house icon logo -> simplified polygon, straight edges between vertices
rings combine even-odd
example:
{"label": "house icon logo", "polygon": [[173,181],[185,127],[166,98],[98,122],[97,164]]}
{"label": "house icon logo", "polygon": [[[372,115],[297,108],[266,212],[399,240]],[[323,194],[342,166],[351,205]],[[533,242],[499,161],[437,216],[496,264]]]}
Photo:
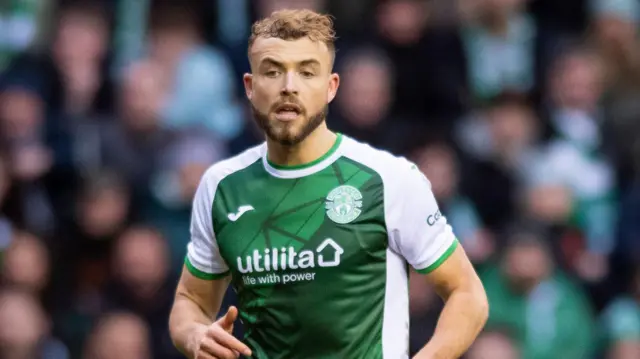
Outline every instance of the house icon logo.
{"label": "house icon logo", "polygon": [[[341,256],[344,252],[344,249],[337,244],[333,239],[327,238],[320,244],[316,250],[318,254],[317,259],[319,267],[335,267],[339,265],[341,260]],[[333,257],[329,259],[325,259],[324,255],[321,253],[327,248],[333,249]],[[329,250],[325,251],[329,253]]]}

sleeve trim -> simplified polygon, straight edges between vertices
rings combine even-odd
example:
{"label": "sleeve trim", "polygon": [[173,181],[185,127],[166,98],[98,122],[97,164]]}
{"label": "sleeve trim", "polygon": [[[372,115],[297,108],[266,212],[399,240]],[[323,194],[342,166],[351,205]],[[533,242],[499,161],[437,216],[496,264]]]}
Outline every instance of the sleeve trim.
{"label": "sleeve trim", "polygon": [[443,264],[454,252],[458,246],[459,242],[456,238],[454,240],[446,251],[433,263],[425,268],[417,270],[418,273],[423,274],[427,274],[433,271]]}
{"label": "sleeve trim", "polygon": [[229,275],[231,271],[227,271],[222,273],[207,273],[200,270],[193,265],[187,255],[184,262],[186,267],[191,274],[196,277],[203,280],[214,280],[223,278]]}

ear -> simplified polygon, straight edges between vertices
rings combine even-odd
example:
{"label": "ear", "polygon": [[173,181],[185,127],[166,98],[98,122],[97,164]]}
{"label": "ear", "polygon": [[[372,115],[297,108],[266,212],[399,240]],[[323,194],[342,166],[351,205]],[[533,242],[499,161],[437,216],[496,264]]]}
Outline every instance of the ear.
{"label": "ear", "polygon": [[340,82],[340,78],[338,74],[336,73],[332,73],[334,74],[331,74],[329,79],[328,94],[328,103],[331,103],[336,96]]}
{"label": "ear", "polygon": [[250,100],[252,99],[253,89],[252,78],[252,74],[246,72],[243,76],[243,81],[245,89],[245,93],[248,99]]}

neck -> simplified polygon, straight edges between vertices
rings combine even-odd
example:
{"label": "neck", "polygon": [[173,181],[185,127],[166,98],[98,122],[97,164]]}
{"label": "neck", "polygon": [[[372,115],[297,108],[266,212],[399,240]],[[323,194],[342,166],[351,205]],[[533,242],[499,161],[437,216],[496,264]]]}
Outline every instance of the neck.
{"label": "neck", "polygon": [[299,144],[291,146],[287,146],[267,139],[267,146],[268,150],[267,159],[272,163],[282,166],[294,166],[307,164],[321,157],[328,152],[335,143],[337,135],[331,131],[324,124],[320,126]]}

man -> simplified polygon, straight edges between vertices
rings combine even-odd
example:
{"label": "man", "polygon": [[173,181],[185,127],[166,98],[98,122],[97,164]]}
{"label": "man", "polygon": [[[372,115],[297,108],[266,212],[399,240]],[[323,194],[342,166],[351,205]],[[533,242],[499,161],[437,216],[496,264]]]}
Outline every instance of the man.
{"label": "man", "polygon": [[[284,10],[254,24],[249,44],[249,56],[252,73],[244,76],[246,92],[257,122],[266,134],[266,143],[212,166],[203,177],[194,199],[190,245],[169,323],[174,345],[191,358],[237,358],[241,354],[255,358],[287,358],[392,359],[408,357],[408,263],[426,276],[446,302],[433,338],[414,358],[458,358],[468,348],[486,321],[488,305],[482,284],[436,204],[427,179],[411,163],[326,129],[327,104],[335,98],[340,76],[331,72],[334,58],[334,34],[330,18],[307,10]],[[240,311],[234,307],[212,324],[229,282],[238,293]],[[238,315],[247,329],[243,343],[229,334]]]}

